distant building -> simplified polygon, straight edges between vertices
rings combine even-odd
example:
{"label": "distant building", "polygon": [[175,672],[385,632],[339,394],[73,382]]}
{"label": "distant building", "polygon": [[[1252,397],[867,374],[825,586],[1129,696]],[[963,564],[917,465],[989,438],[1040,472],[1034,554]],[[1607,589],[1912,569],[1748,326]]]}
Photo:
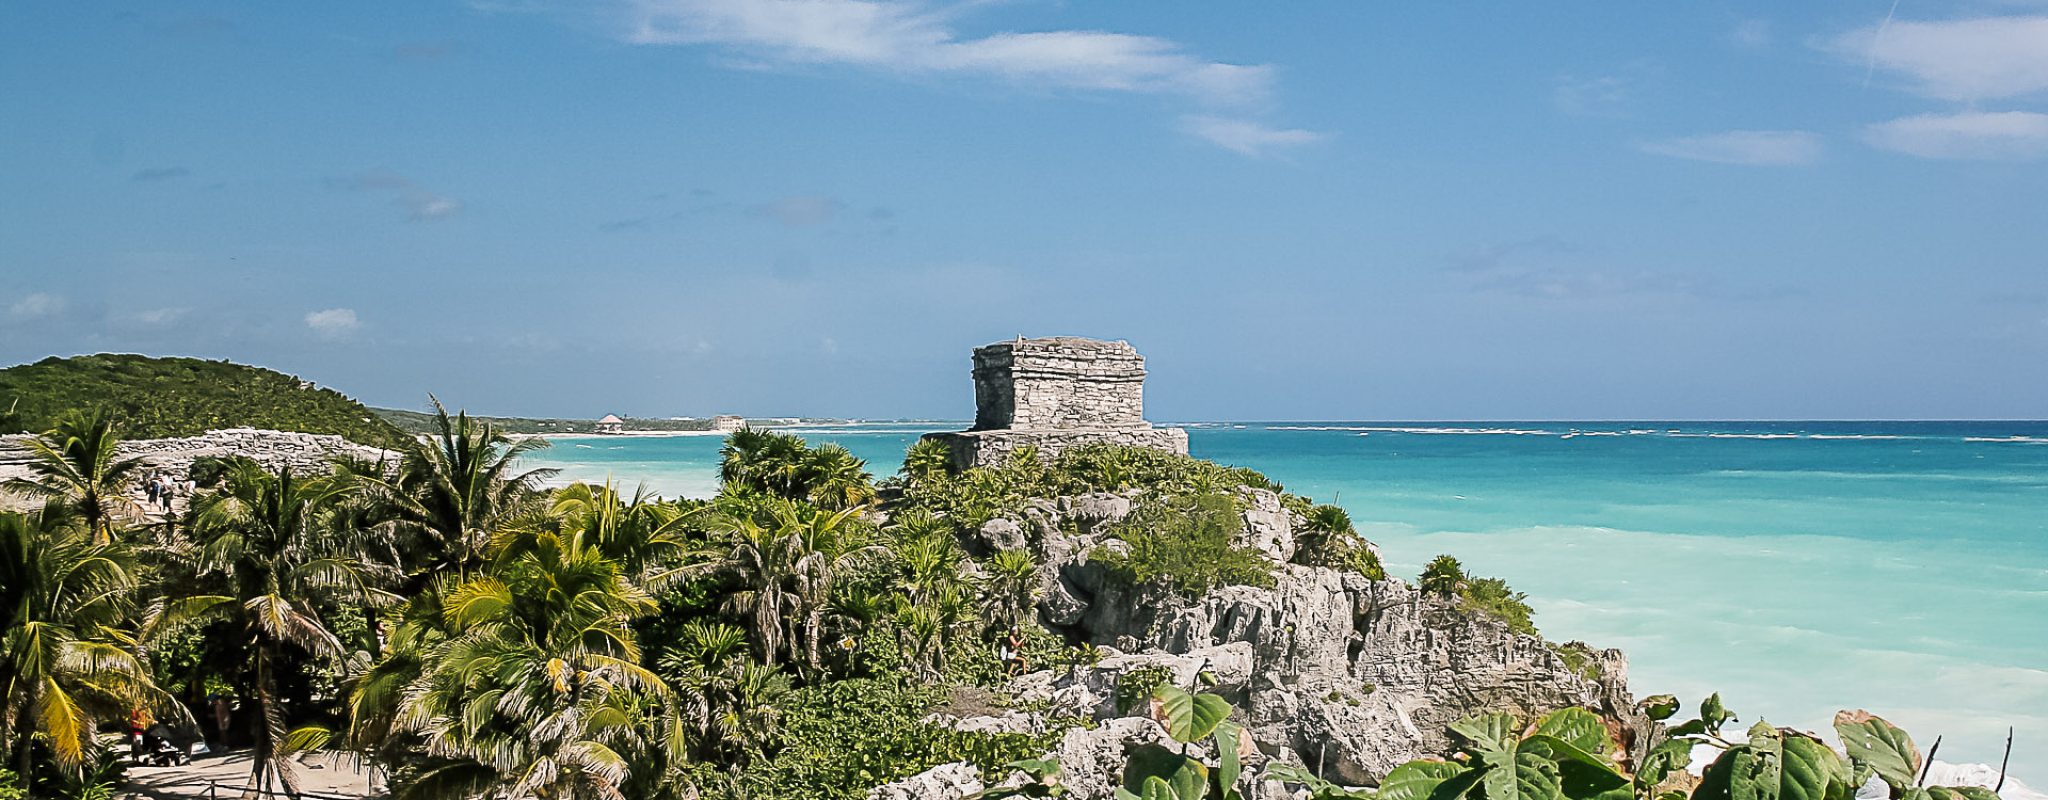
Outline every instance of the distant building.
{"label": "distant building", "polygon": [[718,415],[713,417],[711,422],[712,430],[723,433],[729,433],[746,427],[746,422],[743,417],[734,415]]}
{"label": "distant building", "polygon": [[607,434],[616,434],[625,432],[625,421],[615,415],[608,414],[596,423],[595,427],[596,433]]}

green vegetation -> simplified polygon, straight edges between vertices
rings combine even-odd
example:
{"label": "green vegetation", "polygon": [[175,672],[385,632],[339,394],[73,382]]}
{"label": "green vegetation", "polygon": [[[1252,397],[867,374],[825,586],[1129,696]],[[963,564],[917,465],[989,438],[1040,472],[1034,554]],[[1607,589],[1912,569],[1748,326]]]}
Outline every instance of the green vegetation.
{"label": "green vegetation", "polygon": [[1196,597],[1215,587],[1226,585],[1272,586],[1275,582],[1271,564],[1257,551],[1233,544],[1243,531],[1241,510],[1233,496],[1216,492],[1180,497],[1163,497],[1142,502],[1110,532],[1124,547],[1101,546],[1092,558],[1105,566],[1110,576],[1127,586],[1165,585],[1189,597]]}
{"label": "green vegetation", "polygon": [[[1738,744],[1723,734],[1723,726],[1735,719],[1715,694],[1701,703],[1699,717],[1660,729],[1652,741],[1631,747],[1596,714],[1581,708],[1558,709],[1526,724],[1506,712],[1471,717],[1449,727],[1460,748],[1452,760],[1419,760],[1395,767],[1374,791],[1337,786],[1300,767],[1274,765],[1267,774],[1307,789],[1311,800],[1735,800],[1849,800],[1873,775],[1884,783],[1892,800],[1996,800],[1997,794],[1983,788],[1924,786],[1918,781],[1923,759],[1906,732],[1865,711],[1841,711],[1833,725],[1847,748],[1846,759],[1811,734],[1758,721]],[[1675,697],[1662,695],[1645,699],[1639,707],[1652,721],[1667,722],[1680,707]],[[1720,751],[1697,779],[1687,772],[1695,748],[1703,746]],[[1189,794],[1174,794],[1161,800],[1194,800]]]}
{"label": "green vegetation", "polygon": [[1440,555],[1427,564],[1418,585],[1426,593],[1457,598],[1463,607],[1483,612],[1500,620],[1516,632],[1533,636],[1540,635],[1533,622],[1533,610],[1526,604],[1526,594],[1512,590],[1503,579],[1467,576],[1457,558],[1447,555]]}
{"label": "green vegetation", "polygon": [[[874,786],[956,760],[1027,777],[981,797],[1059,797],[1059,765],[1041,757],[1076,720],[1055,720],[1034,734],[961,732],[931,720],[934,713],[984,714],[1009,706],[995,644],[1015,632],[1033,669],[1092,662],[1096,654],[1030,622],[1042,574],[1029,550],[968,553],[962,528],[1021,511],[1023,498],[1121,489],[1136,502],[1097,557],[1115,579],[1193,595],[1226,584],[1273,585],[1273,566],[1241,545],[1246,484],[1274,488],[1264,477],[1187,458],[1121,448],[1083,448],[1046,463],[1028,451],[996,469],[952,473],[927,450],[913,452],[900,476],[876,485],[859,458],[781,434],[743,430],[726,441],[720,494],[707,501],[666,501],[588,483],[543,490],[544,472],[520,471],[516,457],[532,448],[483,422],[436,408],[431,435],[403,440],[396,465],[341,462],[310,474],[268,470],[239,457],[208,465],[216,484],[170,525],[131,529],[107,509],[127,489],[115,449],[121,424],[104,414],[69,415],[31,448],[38,511],[0,513],[0,790],[0,797],[111,798],[124,762],[96,733],[136,714],[255,751],[250,783],[294,789],[296,754],[337,749],[376,765],[400,800],[497,797],[731,800],[855,800]],[[1340,788],[1300,771],[1276,770],[1324,799],[1387,795],[1383,800],[1684,800],[1683,770],[1694,745],[1721,749],[1689,800],[1845,800],[1860,777],[1882,777],[1896,800],[1990,800],[1987,791],[1913,785],[1921,760],[1905,733],[1861,712],[1839,718],[1847,762],[1802,734],[1759,724],[1740,745],[1720,734],[1731,715],[1710,697],[1699,716],[1626,752],[1588,711],[1557,711],[1526,727],[1502,713],[1460,722],[1461,759],[1404,764],[1373,794]],[[1242,759],[1253,746],[1223,698],[1175,686],[1167,670],[1125,673],[1113,692],[1119,708],[1149,708],[1173,742],[1131,750],[1120,800],[1241,800]],[[1282,504],[1305,518],[1300,561],[1376,574],[1380,567],[1341,510],[1285,495]],[[1423,587],[1532,631],[1521,595],[1439,557],[1424,574]],[[1677,701],[1652,697],[1644,714],[1666,720]],[[1575,670],[1593,667],[1590,650],[1561,649]],[[211,714],[215,694],[240,707],[223,722]]]}
{"label": "green vegetation", "polygon": [[[243,458],[206,463],[208,483],[172,535],[124,527],[108,506],[126,494],[129,465],[112,458],[120,426],[105,414],[76,415],[32,445],[37,474],[16,487],[49,499],[37,514],[0,513],[0,668],[6,676],[0,748],[43,797],[105,793],[121,761],[93,733],[141,708],[169,725],[255,748],[251,785],[294,786],[294,754],[311,749],[348,750],[387,771],[399,797],[855,798],[875,784],[963,758],[992,768],[1046,750],[1059,727],[1034,736],[963,733],[924,720],[960,692],[1005,679],[993,643],[1013,626],[1026,627],[1024,652],[1044,666],[1088,658],[1037,626],[1023,626],[1039,585],[1030,553],[1012,550],[975,563],[960,547],[952,526],[911,508],[886,518],[867,466],[840,447],[814,447],[784,434],[744,431],[727,441],[724,490],[712,501],[662,501],[583,483],[544,491],[545,472],[520,471],[516,458],[541,443],[517,442],[484,422],[436,409],[433,435],[403,441],[396,465],[340,463],[314,474],[266,470]],[[209,695],[231,696],[238,708],[224,730],[215,725]]]}
{"label": "green vegetation", "polygon": [[103,412],[72,412],[64,415],[46,435],[28,441],[30,477],[10,480],[2,488],[32,498],[43,498],[60,504],[65,511],[76,514],[96,542],[105,543],[111,538],[113,519],[120,506],[130,503],[122,488],[141,467],[139,460],[117,458],[116,449],[119,439],[113,420]]}
{"label": "green vegetation", "polygon": [[[1118,800],[1243,800],[1238,785],[1242,769],[1241,759],[1249,745],[1248,735],[1237,725],[1226,721],[1235,710],[1221,697],[1208,693],[1197,694],[1172,686],[1160,686],[1152,695],[1156,716],[1173,740],[1183,746],[1178,751],[1158,745],[1145,745],[1134,750],[1123,772],[1124,786],[1114,792]],[[1214,766],[1188,753],[1187,745],[1212,737],[1216,754]]]}
{"label": "green vegetation", "polygon": [[717,787],[739,796],[769,800],[855,800],[866,797],[869,788],[963,759],[993,774],[1006,764],[1041,754],[1057,743],[1058,731],[1045,735],[965,733],[923,721],[942,701],[945,690],[928,686],[906,686],[891,679],[853,679],[804,688],[788,699],[776,741],[776,755]]}
{"label": "green vegetation", "polygon": [[1306,521],[1298,537],[1299,550],[1294,560],[1304,565],[1326,567],[1355,572],[1374,580],[1385,580],[1386,573],[1378,556],[1357,533],[1348,513],[1342,508],[1332,505],[1316,505],[1303,517]]}
{"label": "green vegetation", "polygon": [[[942,443],[926,440],[910,448],[902,474],[882,483],[882,490],[900,496],[904,505],[947,520],[961,530],[977,527],[991,519],[1018,512],[1029,499],[1142,489],[1148,494],[1169,495],[1213,494],[1248,487],[1281,491],[1281,487],[1258,472],[1151,449],[1111,445],[1089,445],[1065,450],[1048,463],[1033,448],[1018,449],[1003,465],[950,472]],[[1286,501],[1305,511],[1310,505],[1306,499],[1287,494]]]}
{"label": "green vegetation", "polygon": [[53,358],[0,370],[0,403],[14,408],[15,425],[4,433],[49,430],[65,413],[95,409],[118,421],[122,437],[153,438],[195,435],[213,429],[248,427],[342,436],[361,444],[394,447],[405,440],[405,435],[359,403],[339,393],[272,370],[220,361],[113,354]]}

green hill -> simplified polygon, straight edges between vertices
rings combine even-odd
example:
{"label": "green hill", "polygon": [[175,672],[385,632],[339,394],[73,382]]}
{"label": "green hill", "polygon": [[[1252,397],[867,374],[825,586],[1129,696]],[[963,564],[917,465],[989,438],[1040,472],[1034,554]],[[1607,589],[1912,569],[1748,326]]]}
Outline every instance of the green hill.
{"label": "green hill", "polygon": [[12,431],[46,431],[63,412],[82,407],[105,407],[121,417],[121,434],[128,439],[193,435],[220,428],[249,427],[322,434],[339,434],[355,442],[389,447],[405,440],[405,434],[354,399],[276,371],[222,361],[119,354],[102,354],[67,358],[53,357],[31,364],[0,369],[0,423]]}

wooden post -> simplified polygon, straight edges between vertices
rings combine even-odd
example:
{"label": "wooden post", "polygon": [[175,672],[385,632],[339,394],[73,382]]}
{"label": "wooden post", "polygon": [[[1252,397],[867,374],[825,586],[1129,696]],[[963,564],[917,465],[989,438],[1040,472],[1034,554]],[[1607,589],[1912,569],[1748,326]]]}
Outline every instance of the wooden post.
{"label": "wooden post", "polygon": [[2012,748],[2014,728],[2009,726],[2008,733],[2008,737],[2005,748],[2004,755],[2001,761],[2000,773],[1999,778],[1992,792],[1996,793],[2000,791],[2005,781],[2010,754]]}
{"label": "wooden post", "polygon": [[1942,737],[1938,735],[1932,746],[1930,748],[1916,785],[1925,786],[1926,779],[1942,741]]}

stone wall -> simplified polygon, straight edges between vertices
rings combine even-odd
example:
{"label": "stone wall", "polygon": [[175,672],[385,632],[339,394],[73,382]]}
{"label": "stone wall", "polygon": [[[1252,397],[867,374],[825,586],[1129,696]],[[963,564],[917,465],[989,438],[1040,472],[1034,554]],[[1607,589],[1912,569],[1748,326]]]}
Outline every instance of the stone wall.
{"label": "stone wall", "polygon": [[[183,479],[194,461],[204,457],[246,456],[272,470],[287,466],[302,474],[327,473],[333,458],[344,457],[383,462],[394,467],[398,463],[399,453],[357,444],[339,436],[242,428],[211,431],[194,437],[124,441],[116,451],[119,458],[140,458],[144,463],[143,473],[160,470]],[[0,481],[15,477],[29,477],[29,453],[23,448],[28,436],[0,436]],[[22,497],[3,495],[0,502],[16,507],[33,507],[33,503]]]}
{"label": "stone wall", "polygon": [[1042,458],[1052,459],[1070,447],[1100,443],[1154,448],[1180,454],[1188,453],[1188,440],[1185,430],[1153,428],[1143,417],[1144,359],[1130,344],[1071,337],[1020,338],[979,347],[972,353],[977,412],[974,428],[961,433],[934,433],[925,437],[946,443],[955,470],[1001,463],[1022,446],[1036,447]]}
{"label": "stone wall", "polygon": [[1145,375],[1144,359],[1129,344],[1068,337],[1007,340],[977,348],[972,356],[977,405],[976,430],[1144,427],[1142,388]]}

